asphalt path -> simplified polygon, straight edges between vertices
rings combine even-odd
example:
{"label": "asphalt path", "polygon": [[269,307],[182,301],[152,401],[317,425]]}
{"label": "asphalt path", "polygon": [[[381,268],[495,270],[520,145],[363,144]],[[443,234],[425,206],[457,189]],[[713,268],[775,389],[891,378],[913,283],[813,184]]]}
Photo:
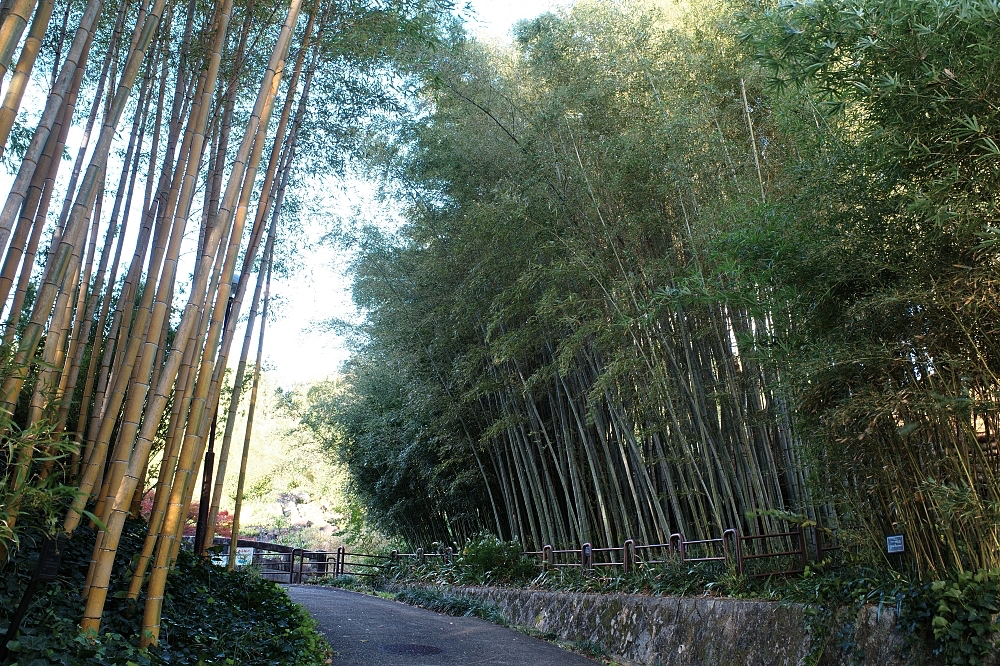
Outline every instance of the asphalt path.
{"label": "asphalt path", "polygon": [[317,621],[320,630],[337,653],[334,663],[346,666],[450,666],[455,665],[514,666],[595,666],[596,662],[548,643],[473,617],[453,617],[394,601],[339,589],[316,586],[289,586],[288,592],[292,599],[306,608]]}

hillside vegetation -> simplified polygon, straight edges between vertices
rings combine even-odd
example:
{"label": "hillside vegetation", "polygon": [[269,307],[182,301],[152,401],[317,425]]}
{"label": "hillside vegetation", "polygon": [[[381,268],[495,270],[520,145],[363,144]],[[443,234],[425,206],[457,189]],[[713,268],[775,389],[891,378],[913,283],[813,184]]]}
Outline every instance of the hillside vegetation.
{"label": "hillside vegetation", "polygon": [[672,532],[705,539],[733,526],[750,535],[817,523],[835,532],[852,556],[885,567],[885,534],[906,534],[907,556],[899,563],[923,575],[1000,566],[1000,502],[997,220],[1000,7],[977,0],[825,0],[778,3],[585,1],[519,24],[511,47],[458,38],[436,53],[417,114],[372,151],[371,162],[385,177],[385,191],[405,205],[405,222],[397,229],[359,224],[354,236],[354,299],[366,316],[343,384],[315,387],[308,422],[348,467],[353,495],[381,531],[419,543],[457,541],[485,530],[527,546],[664,542]]}

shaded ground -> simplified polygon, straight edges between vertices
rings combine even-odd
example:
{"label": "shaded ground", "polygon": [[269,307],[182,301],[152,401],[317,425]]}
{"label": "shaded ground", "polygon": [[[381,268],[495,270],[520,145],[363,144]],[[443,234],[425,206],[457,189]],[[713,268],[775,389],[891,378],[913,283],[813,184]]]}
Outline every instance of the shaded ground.
{"label": "shaded ground", "polygon": [[338,655],[333,663],[354,666],[449,666],[453,665],[514,666],[595,666],[596,662],[545,642],[473,617],[454,617],[392,601],[344,590],[314,586],[291,586],[287,589],[292,599],[306,608],[316,619],[322,632]]}

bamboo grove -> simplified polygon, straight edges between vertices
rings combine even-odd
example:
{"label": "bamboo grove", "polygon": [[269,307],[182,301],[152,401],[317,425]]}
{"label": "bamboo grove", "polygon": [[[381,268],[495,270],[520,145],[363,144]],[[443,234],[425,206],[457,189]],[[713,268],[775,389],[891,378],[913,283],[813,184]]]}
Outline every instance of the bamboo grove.
{"label": "bamboo grove", "polygon": [[[0,150],[14,177],[0,213],[0,303],[4,304],[0,486],[0,557],[38,541],[20,537],[41,532],[70,539],[82,523],[99,527],[82,597],[87,601],[81,630],[99,632],[111,577],[130,566],[129,598],[143,601],[143,646],[158,642],[165,585],[198,484],[197,473],[216,437],[216,416],[223,393],[231,394],[209,490],[211,507],[203,544],[211,544],[225,476],[236,471],[242,489],[250,439],[232,444],[243,384],[252,384],[249,412],[252,421],[259,380],[272,271],[286,271],[294,260],[297,190],[311,175],[329,173],[363,140],[364,129],[399,104],[384,86],[406,46],[433,40],[447,3],[291,0],[287,3],[179,0],[11,0],[0,7],[0,72],[6,85],[0,119]],[[149,487],[156,489],[142,554],[131,564],[115,560],[123,529]],[[250,313],[238,361],[231,352],[242,313]],[[237,366],[234,378],[225,373],[230,360]],[[248,358],[256,335],[256,361]]]}
{"label": "bamboo grove", "polygon": [[404,204],[404,225],[359,224],[354,235],[354,298],[366,316],[344,381],[312,388],[304,419],[348,465],[356,499],[379,529],[415,542],[458,541],[485,529],[537,549],[544,545],[663,543],[673,531],[704,540],[736,526],[746,535],[781,531],[797,521],[833,530],[852,555],[885,566],[885,534],[906,534],[909,565],[923,573],[1000,565],[996,276],[997,70],[1000,12],[994,3],[968,0],[689,4],[591,1],[520,24],[512,48],[461,39],[437,58],[423,114],[407,125],[381,163],[388,187]]}

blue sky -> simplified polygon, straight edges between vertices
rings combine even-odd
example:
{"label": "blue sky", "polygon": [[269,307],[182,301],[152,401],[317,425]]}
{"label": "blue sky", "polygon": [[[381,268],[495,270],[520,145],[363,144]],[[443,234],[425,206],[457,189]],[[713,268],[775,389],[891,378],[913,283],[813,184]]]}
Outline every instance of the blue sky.
{"label": "blue sky", "polygon": [[[355,315],[351,302],[348,283],[334,248],[320,245],[310,255],[301,257],[301,270],[293,279],[275,284],[272,291],[282,300],[279,319],[269,323],[265,345],[266,364],[274,381],[287,389],[298,383],[318,380],[334,374],[349,354],[342,341],[314,324],[334,318],[351,320]],[[519,20],[533,17],[550,9],[567,5],[566,0],[473,0],[474,19],[469,23],[469,31],[482,40],[508,40],[510,28]],[[354,183],[345,192],[333,187],[323,205],[347,215],[353,209],[373,206],[371,188],[362,183]],[[323,232],[320,226],[307,224],[307,232],[311,231],[313,236],[310,240],[318,241]]]}

